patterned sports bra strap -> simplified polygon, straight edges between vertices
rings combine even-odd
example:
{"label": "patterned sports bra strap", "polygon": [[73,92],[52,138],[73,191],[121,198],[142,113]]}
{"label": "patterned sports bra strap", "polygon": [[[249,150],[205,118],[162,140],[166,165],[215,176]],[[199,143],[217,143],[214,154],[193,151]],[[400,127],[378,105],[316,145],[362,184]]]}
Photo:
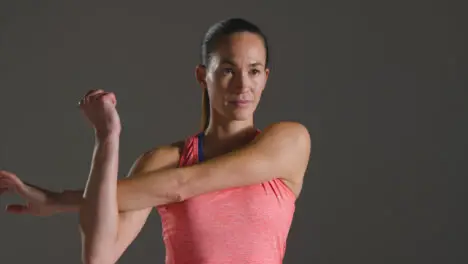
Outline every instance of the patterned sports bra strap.
{"label": "patterned sports bra strap", "polygon": [[197,155],[193,155],[197,153],[197,136],[198,134],[190,136],[186,139],[181,154],[179,161],[179,167],[181,167],[193,162],[192,159]]}

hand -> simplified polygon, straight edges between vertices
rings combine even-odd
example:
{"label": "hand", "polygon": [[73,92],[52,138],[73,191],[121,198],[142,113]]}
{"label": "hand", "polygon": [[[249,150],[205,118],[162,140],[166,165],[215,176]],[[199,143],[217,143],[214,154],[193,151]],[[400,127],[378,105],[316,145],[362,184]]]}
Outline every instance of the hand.
{"label": "hand", "polygon": [[90,90],[79,103],[81,109],[94,128],[97,136],[100,137],[107,137],[107,136],[119,134],[121,129],[120,119],[118,113],[116,109],[116,98],[114,93],[108,92],[99,89],[97,90]]}
{"label": "hand", "polygon": [[56,200],[57,193],[46,190],[27,184],[22,181],[13,173],[5,171],[0,171],[0,195],[6,192],[11,192],[17,194],[27,201],[27,204],[23,205],[18,204],[8,205],[6,209],[7,212],[17,214],[29,214],[37,216],[48,216],[59,212],[59,205]]}

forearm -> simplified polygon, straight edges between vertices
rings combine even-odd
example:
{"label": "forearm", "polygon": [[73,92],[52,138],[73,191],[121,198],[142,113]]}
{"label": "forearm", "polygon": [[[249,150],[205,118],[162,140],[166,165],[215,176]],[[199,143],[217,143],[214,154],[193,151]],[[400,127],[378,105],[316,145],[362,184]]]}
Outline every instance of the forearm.
{"label": "forearm", "polygon": [[68,212],[79,212],[81,204],[82,204],[83,200],[83,196],[84,190],[64,190],[64,191],[57,193],[56,192],[53,196],[53,202],[57,209],[57,212],[61,213]]}
{"label": "forearm", "polygon": [[99,263],[111,256],[112,250],[108,250],[113,248],[116,240],[118,229],[118,221],[117,188],[118,162],[119,136],[111,136],[104,139],[97,139],[94,151],[90,175],[84,193],[80,208],[80,225],[82,230],[83,244],[83,257],[86,263],[99,259]]}
{"label": "forearm", "polygon": [[[164,177],[155,177],[154,185],[152,184],[141,187],[143,188],[137,187],[141,184],[136,184],[129,182],[126,178],[117,180],[117,196],[118,208],[120,212],[138,210],[151,207],[176,202],[180,200],[180,196],[175,192],[177,184],[169,178],[175,174],[172,170],[171,171],[157,172],[152,172],[151,175],[157,174]],[[53,204],[57,208],[56,212],[58,213],[79,212],[84,200],[83,198],[84,190],[66,190],[52,194]],[[162,186],[173,186],[169,188],[165,188]]]}
{"label": "forearm", "polygon": [[[165,204],[177,202],[181,200],[181,196],[179,191],[181,186],[180,182],[181,176],[186,174],[186,168],[168,168],[164,169],[159,169],[142,173],[138,173],[131,178],[123,178],[117,180],[117,204],[119,212],[138,210]],[[58,213],[69,212],[79,212],[84,201],[83,195],[85,190],[65,190],[52,194],[52,201]]]}
{"label": "forearm", "polygon": [[117,193],[118,207],[120,211],[142,210],[141,209],[178,202],[182,201],[182,196],[180,195],[180,191],[182,184],[179,180],[183,179],[182,175],[187,174],[187,170],[186,166],[181,168],[173,168],[157,170],[137,174],[130,178],[124,178],[118,181]]}

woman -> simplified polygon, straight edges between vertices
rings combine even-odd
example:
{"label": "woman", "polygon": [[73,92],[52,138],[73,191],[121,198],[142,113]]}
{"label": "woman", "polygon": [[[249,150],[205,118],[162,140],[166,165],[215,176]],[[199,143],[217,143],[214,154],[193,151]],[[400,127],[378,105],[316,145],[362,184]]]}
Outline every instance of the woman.
{"label": "woman", "polygon": [[310,153],[310,135],[303,125],[293,122],[281,122],[270,125],[262,132],[255,128],[253,117],[269,75],[267,40],[261,31],[253,24],[242,19],[228,19],[212,26],[206,33],[202,47],[202,63],[196,67],[196,78],[203,90],[204,115],[202,132],[194,134],[179,142],[155,148],[141,155],[134,164],[127,178],[117,180],[120,125],[119,117],[115,107],[116,99],[113,93],[97,90],[89,91],[80,102],[81,109],[94,128],[96,141],[89,178],[84,191],[69,191],[55,193],[24,183],[14,174],[7,172],[0,173],[0,189],[5,190],[14,190],[28,201],[28,206],[12,205],[7,208],[8,212],[44,215],[66,211],[79,211],[83,245],[83,262],[88,263],[115,263],[142,228],[152,208],[156,207],[161,217],[166,254],[166,263],[281,263],[285,253],[287,237],[294,212],[294,203],[300,192]]}

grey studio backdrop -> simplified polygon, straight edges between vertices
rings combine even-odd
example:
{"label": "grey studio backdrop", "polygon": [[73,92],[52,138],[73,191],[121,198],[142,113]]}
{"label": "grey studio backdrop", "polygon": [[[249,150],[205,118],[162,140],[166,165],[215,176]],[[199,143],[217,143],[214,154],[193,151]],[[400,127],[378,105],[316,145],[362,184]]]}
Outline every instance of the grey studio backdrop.
{"label": "grey studio backdrop", "polygon": [[[53,190],[82,188],[88,175],[93,145],[92,131],[75,105],[89,88],[97,87],[116,92],[122,124],[120,175],[124,176],[137,156],[155,146],[181,139],[197,131],[200,118],[201,91],[194,79],[194,67],[199,61],[200,41],[206,29],[213,23],[228,17],[244,17],[256,23],[266,32],[271,44],[272,73],[256,117],[259,128],[280,120],[300,121],[310,129],[313,142],[312,157],[289,237],[289,242],[284,263],[373,263],[451,263],[467,263],[466,193],[464,161],[467,157],[466,86],[466,25],[461,2],[433,1],[158,1],[4,1],[0,1],[0,168],[18,173],[22,179]],[[45,218],[11,215],[0,211],[0,264],[40,263],[80,263],[80,241],[77,214],[64,214]],[[119,263],[163,263],[165,256],[159,217],[154,210],[139,236],[120,259]],[[1,196],[1,206],[22,201],[13,195]]]}

